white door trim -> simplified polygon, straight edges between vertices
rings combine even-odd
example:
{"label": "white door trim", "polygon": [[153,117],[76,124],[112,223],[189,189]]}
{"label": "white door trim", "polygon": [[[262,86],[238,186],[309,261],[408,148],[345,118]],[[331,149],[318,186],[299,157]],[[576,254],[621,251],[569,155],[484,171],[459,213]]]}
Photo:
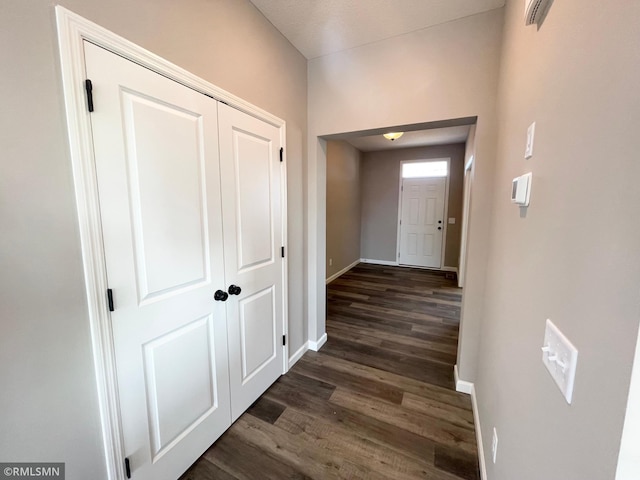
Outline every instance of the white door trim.
{"label": "white door trim", "polygon": [[[225,91],[135,44],[58,5],[55,9],[69,145],[74,181],[92,345],[97,385],[100,417],[106,461],[107,477],[112,480],[124,480],[124,451],[118,401],[112,333],[110,328],[106,295],[107,285],[94,158],[89,114],[84,90],[85,64],[83,44],[85,40],[108,50],[175,81],[273,125],[280,129],[280,146],[284,148],[286,139],[286,126],[285,121]],[[286,252],[287,244],[286,162],[282,161],[282,194],[283,241]],[[283,332],[287,332],[288,320],[287,255],[283,262]],[[288,346],[283,348],[283,373],[288,370]]]}
{"label": "white door trim", "polygon": [[462,217],[461,240],[459,260],[459,265],[458,286],[463,288],[466,271],[466,264],[468,237],[468,230],[472,182],[472,169],[474,161],[474,156],[472,155],[466,164],[463,174],[463,210]]}
{"label": "white door trim", "polygon": [[396,258],[396,264],[400,257],[401,235],[400,221],[402,216],[402,186],[403,184],[402,169],[403,164],[410,163],[417,163],[438,162],[447,161],[447,175],[445,185],[443,231],[443,237],[441,249],[441,258],[439,270],[443,270],[445,258],[448,220],[449,187],[450,179],[451,158],[432,158],[428,159],[422,159],[401,161],[399,171],[399,181],[398,194],[399,198],[398,202],[397,231]]}

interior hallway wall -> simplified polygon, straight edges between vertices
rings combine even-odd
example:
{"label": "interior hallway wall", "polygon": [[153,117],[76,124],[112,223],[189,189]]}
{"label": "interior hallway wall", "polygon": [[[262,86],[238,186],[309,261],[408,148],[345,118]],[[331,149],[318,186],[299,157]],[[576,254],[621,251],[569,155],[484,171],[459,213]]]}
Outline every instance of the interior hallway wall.
{"label": "interior hallway wall", "polygon": [[328,141],[327,146],[327,183],[326,187],[327,205],[326,254],[326,274],[328,278],[346,268],[361,258],[360,249],[361,225],[361,152],[345,141]]}
{"label": "interior hallway wall", "polygon": [[0,236],[0,292],[0,378],[3,384],[0,399],[0,451],[5,461],[65,461],[68,480],[106,478],[101,433],[71,167],[67,143],[53,4],[58,3],[287,121],[287,156],[289,201],[289,339],[292,353],[307,340],[304,306],[303,243],[303,168],[306,156],[307,82],[307,60],[246,0],[135,0],[114,0],[107,3],[97,0],[5,0],[0,3],[0,62],[4,68],[0,80],[3,113],[0,117],[0,155],[3,160],[0,181],[0,217],[3,221]]}
{"label": "interior hallway wall", "polygon": [[470,218],[470,243],[460,342],[470,342],[458,364],[462,378],[474,381],[477,361],[476,352],[477,336],[474,328],[478,325],[482,308],[493,188],[493,165],[495,154],[495,118],[500,51],[502,36],[503,8],[488,12],[311,60],[308,64],[308,192],[307,196],[308,286],[310,340],[319,340],[325,332],[325,288],[326,142],[318,137],[329,135],[458,118],[478,117],[476,136],[476,168],[474,174],[474,192]]}
{"label": "interior hallway wall", "polygon": [[[614,479],[639,324],[640,244],[638,133],[640,126],[640,1],[610,0],[605,8],[596,0],[566,0],[554,2],[542,27],[524,27],[524,1],[507,1],[500,84],[499,134],[490,254],[476,387],[488,470],[490,480],[590,479],[610,480]],[[546,319],[550,318],[579,350],[572,405],[568,405],[540,360]],[[533,171],[531,204],[524,210],[510,202],[511,179],[528,171]],[[536,121],[534,158],[524,160],[527,126]],[[496,427],[499,439],[496,465],[490,460],[492,428]]]}
{"label": "interior hallway wall", "polygon": [[[362,220],[361,257],[367,259],[397,262],[397,245],[400,171],[402,161],[450,158],[448,206],[448,218],[455,218],[456,224],[447,224],[444,261],[443,266],[457,268],[460,249],[460,231],[462,211],[462,191],[465,145],[461,144],[384,150],[364,153],[362,164]],[[448,219],[442,218],[445,223]]]}

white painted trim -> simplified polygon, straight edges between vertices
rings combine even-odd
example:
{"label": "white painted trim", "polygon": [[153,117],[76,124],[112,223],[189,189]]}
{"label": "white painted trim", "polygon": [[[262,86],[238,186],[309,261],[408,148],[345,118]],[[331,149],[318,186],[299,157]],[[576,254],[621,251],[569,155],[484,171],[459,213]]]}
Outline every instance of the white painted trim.
{"label": "white painted trim", "polygon": [[[68,50],[64,55],[64,59],[67,63],[71,58],[66,54],[70,53],[74,61],[81,61],[77,66],[84,66],[84,59],[82,41],[85,40],[121,56],[201,93],[222,101],[239,110],[273,125],[279,128],[285,124],[284,120],[220,88],[182,68],[130,41],[72,12],[61,6],[55,6],[58,23],[60,48]],[[76,78],[84,78],[84,74]]]}
{"label": "white painted trim", "polygon": [[471,169],[474,159],[474,155],[471,155],[464,168],[464,172],[465,172]]}
{"label": "white painted trim", "polygon": [[[401,235],[401,228],[400,221],[402,216],[403,178],[402,176],[403,164],[410,163],[417,163],[438,162],[447,161],[447,173],[445,185],[443,220],[443,233],[441,249],[441,259],[439,267],[427,267],[445,270],[443,266],[445,259],[447,234],[450,179],[451,161],[451,157],[444,157],[442,158],[416,159],[414,160],[404,160],[400,162],[399,181],[398,193],[399,199],[398,203],[397,230],[396,257],[398,260],[400,257]],[[418,265],[405,265],[420,268],[425,268],[424,266]]]}
{"label": "white painted trim", "polygon": [[635,355],[633,363],[626,411],[618,458],[618,462],[615,480],[630,480],[640,478],[640,332],[637,339]]}
{"label": "white painted trim", "polygon": [[123,480],[124,449],[119,411],[119,400],[114,387],[116,383],[116,371],[112,332],[110,328],[105,295],[107,287],[101,227],[90,124],[82,90],[82,79],[84,70],[83,31],[92,30],[92,24],[87,26],[85,21],[56,5],[56,16],[68,134],[74,182],[88,308],[94,364],[96,375],[100,418],[107,473],[107,479]]}
{"label": "white painted trim", "polygon": [[456,391],[470,395],[472,404],[472,409],[473,413],[477,444],[478,456],[481,480],[487,480],[487,473],[484,453],[484,449],[480,419],[476,391],[474,383],[462,380],[459,380],[457,364],[454,367],[454,376],[456,387]]}
{"label": "white painted trim", "polygon": [[[285,255],[282,261],[282,268],[283,296],[282,300],[283,322],[283,333],[288,339],[288,311],[289,313],[288,304],[288,261],[289,257],[288,240],[288,201],[287,178],[287,159],[286,136],[286,123],[283,122],[280,128],[280,146],[283,150],[282,161],[280,164],[281,172],[281,186],[280,190],[281,196],[282,243],[285,248]],[[289,341],[283,347],[283,374],[289,370],[291,363],[287,360],[289,355]]]}
{"label": "white painted trim", "polygon": [[309,349],[309,343],[307,340],[288,360],[288,368],[290,369]]}
{"label": "white painted trim", "polygon": [[473,383],[459,379],[458,370],[457,364],[454,367],[454,376],[456,388],[456,391],[467,394],[471,394],[473,389]]}
{"label": "white painted trim", "polygon": [[463,287],[466,270],[467,257],[469,220],[471,201],[472,177],[472,169],[474,162],[474,155],[471,155],[465,167],[463,178],[463,205],[462,220],[461,237],[459,259],[458,287]]}
{"label": "white painted trim", "polygon": [[390,266],[401,266],[395,261],[378,260],[374,259],[366,259],[364,258],[359,260],[362,263],[379,265]]}
{"label": "white painted trim", "polygon": [[440,268],[444,269],[443,265],[445,261],[446,255],[446,247],[448,235],[449,224],[448,220],[449,200],[450,190],[451,168],[451,158],[447,158],[447,175],[445,185],[444,211],[443,214],[443,236],[441,250],[441,257]]}
{"label": "white painted trim", "polygon": [[[135,44],[58,5],[55,8],[63,90],[79,226],[92,346],[97,384],[100,419],[104,446],[107,476],[111,480],[124,480],[124,448],[120,418],[113,341],[105,295],[107,286],[98,197],[89,112],[86,108],[84,86],[85,74],[84,41],[88,41],[201,93],[222,101],[233,107],[280,129],[281,147],[286,145],[286,125],[283,120],[229,93]],[[283,273],[284,304],[283,309],[283,331],[287,331],[288,308],[287,299],[287,263],[285,258]],[[286,247],[287,201],[285,196],[282,200],[283,216],[283,241]],[[289,367],[285,348],[283,371]],[[283,191],[286,195],[286,175],[283,179]]]}
{"label": "white painted trim", "polygon": [[458,273],[458,267],[451,267],[445,266],[441,268],[429,267],[418,266],[405,264],[401,264],[397,262],[391,261],[372,259],[367,259],[363,258],[358,262],[361,263],[378,265],[387,266],[396,266],[406,268],[413,268],[434,271],[445,271]]}
{"label": "white painted trim", "polygon": [[476,390],[474,384],[470,384],[472,385],[471,397],[473,414],[476,434],[477,445],[481,480],[488,480],[485,459],[481,425],[480,421]]}
{"label": "white painted trim", "polygon": [[326,284],[328,284],[339,277],[353,268],[360,263],[361,263],[361,259],[359,259],[354,262],[326,279]]}
{"label": "white painted trim", "polygon": [[309,349],[314,351],[318,351],[326,342],[328,337],[326,333],[324,333],[317,342],[309,340],[308,345],[309,343]]}

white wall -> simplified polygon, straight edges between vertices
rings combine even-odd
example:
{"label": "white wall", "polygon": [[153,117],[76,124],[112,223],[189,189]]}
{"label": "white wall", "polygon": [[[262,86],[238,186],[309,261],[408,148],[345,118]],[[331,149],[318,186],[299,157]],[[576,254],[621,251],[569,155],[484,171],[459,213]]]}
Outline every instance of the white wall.
{"label": "white wall", "polygon": [[[0,390],[0,450],[3,461],[66,461],[67,480],[101,479],[106,477],[101,436],[71,168],[67,144],[56,38],[53,2],[42,0],[5,0],[0,3],[0,61],[3,71],[0,80],[3,113],[0,117],[0,155],[3,164],[0,179],[0,218],[3,222],[0,237]],[[292,353],[307,340],[303,300],[303,205],[302,182],[306,151],[306,61],[247,0],[181,0],[115,0],[107,3],[96,0],[61,0],[63,6],[135,42],[227,90],[286,120],[289,194],[290,340]]]}
{"label": "white wall", "polygon": [[[615,474],[639,321],[640,243],[638,133],[640,129],[640,1],[612,0],[605,4],[595,0],[556,0],[541,28],[523,26],[524,1],[509,0],[507,4],[499,92],[499,134],[490,253],[476,385],[486,455],[490,457],[492,428],[497,427],[499,443],[496,465],[486,457],[490,480],[611,480]],[[541,362],[541,349],[546,318],[551,318],[579,350],[573,402],[568,405]],[[524,211],[510,203],[511,179],[528,171],[533,171],[531,205]],[[534,158],[523,160],[528,124],[536,120]]]}
{"label": "white wall", "polygon": [[[325,332],[325,189],[326,163],[325,142],[317,138],[326,135],[458,118],[478,116],[476,142],[477,148],[474,190],[470,227],[471,244],[467,275],[467,288],[463,306],[465,324],[470,328],[478,322],[483,300],[484,279],[492,192],[493,164],[495,152],[495,117],[497,82],[503,18],[502,8],[445,24],[311,60],[308,65],[309,162],[307,202],[309,333],[311,340],[318,340]],[[472,381],[475,375],[475,352],[469,348],[470,355],[461,359],[459,366],[462,378]],[[464,328],[460,338],[465,338]]]}

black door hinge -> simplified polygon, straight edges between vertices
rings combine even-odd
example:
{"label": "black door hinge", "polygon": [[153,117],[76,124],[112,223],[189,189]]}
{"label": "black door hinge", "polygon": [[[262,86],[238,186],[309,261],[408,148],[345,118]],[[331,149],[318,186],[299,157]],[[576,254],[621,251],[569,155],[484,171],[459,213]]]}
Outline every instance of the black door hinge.
{"label": "black door hinge", "polygon": [[283,147],[281,147],[280,150],[280,162],[283,162]]}
{"label": "black door hinge", "polygon": [[281,248],[281,257],[284,258],[285,258],[285,248],[283,245]]}
{"label": "black door hinge", "polygon": [[107,289],[107,293],[108,307],[110,312],[112,312],[114,311],[114,307],[113,294],[112,289]]}
{"label": "black door hinge", "polygon": [[128,458],[125,458],[124,462],[125,464],[125,470],[126,476],[129,480],[131,477],[131,475],[130,462]]}
{"label": "black door hinge", "polygon": [[92,90],[92,84],[91,80],[87,79],[85,81],[85,88],[87,96],[87,103],[88,111],[93,113],[94,109]]}
{"label": "black door hinge", "polygon": [[286,335],[283,335],[282,338],[282,345],[285,346],[286,346]]}

